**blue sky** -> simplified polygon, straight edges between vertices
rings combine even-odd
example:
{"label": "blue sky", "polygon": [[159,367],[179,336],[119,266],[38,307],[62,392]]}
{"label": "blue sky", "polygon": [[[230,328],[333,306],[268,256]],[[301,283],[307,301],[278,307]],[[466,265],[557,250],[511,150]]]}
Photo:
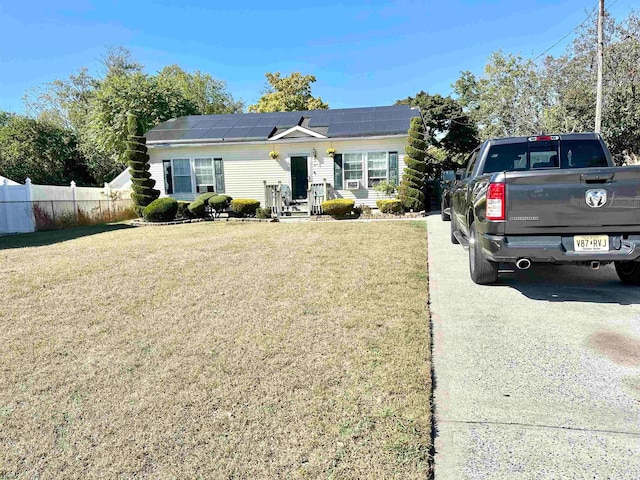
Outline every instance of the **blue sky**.
{"label": "blue sky", "polygon": [[[8,0],[0,3],[0,110],[23,111],[22,97],[27,89],[67,76],[84,66],[99,74],[99,60],[107,45],[128,47],[150,74],[172,63],[190,71],[198,69],[226,82],[234,97],[243,99],[247,105],[256,101],[264,87],[264,73],[278,71],[287,74],[293,71],[316,75],[313,93],[335,108],[386,105],[422,90],[446,95],[461,71],[466,70],[479,74],[491,52],[498,50],[535,57],[572,30],[596,4],[598,0],[453,0],[437,1],[397,0],[304,2],[284,0],[273,2],[247,0],[234,2],[174,0],[136,1],[61,0],[55,1]],[[609,0],[611,14],[618,18],[625,17],[636,0]],[[560,54],[571,39],[571,35],[549,53]]]}

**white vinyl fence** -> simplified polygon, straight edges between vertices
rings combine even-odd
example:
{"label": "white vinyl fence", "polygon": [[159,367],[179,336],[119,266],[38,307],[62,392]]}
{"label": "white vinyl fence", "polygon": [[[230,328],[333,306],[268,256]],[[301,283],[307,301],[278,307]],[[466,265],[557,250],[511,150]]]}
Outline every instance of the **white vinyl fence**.
{"label": "white vinyl fence", "polygon": [[0,234],[13,233],[25,233],[35,231],[35,222],[32,209],[30,196],[31,192],[31,181],[27,179],[25,185],[16,185],[10,184],[5,177],[0,188]]}
{"label": "white vinyl fence", "polygon": [[92,187],[77,187],[74,181],[68,186],[35,185],[27,178],[24,185],[10,185],[5,179],[0,189],[0,234],[29,232],[86,224],[98,223],[123,219],[131,212],[132,204],[128,191],[112,189],[108,183],[104,188]]}

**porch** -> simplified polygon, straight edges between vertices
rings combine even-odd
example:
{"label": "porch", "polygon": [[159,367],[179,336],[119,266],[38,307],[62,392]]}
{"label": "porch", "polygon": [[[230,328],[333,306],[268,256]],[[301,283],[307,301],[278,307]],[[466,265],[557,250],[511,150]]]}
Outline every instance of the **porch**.
{"label": "porch", "polygon": [[[318,215],[322,214],[322,210],[321,206],[322,202],[331,198],[331,186],[324,178],[322,182],[311,182],[307,181],[306,197],[301,198],[294,198],[291,188],[280,181],[276,183],[269,183],[265,180],[263,181],[264,189],[264,208],[270,209],[271,213],[279,218],[285,216],[305,216]],[[296,195],[298,197],[302,195]]]}

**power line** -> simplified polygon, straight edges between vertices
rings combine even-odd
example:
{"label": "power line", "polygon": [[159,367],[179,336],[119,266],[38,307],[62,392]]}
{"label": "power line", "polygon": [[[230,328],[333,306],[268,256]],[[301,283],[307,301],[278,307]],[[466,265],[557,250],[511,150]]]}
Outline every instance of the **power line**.
{"label": "power line", "polygon": [[[554,48],[578,29],[583,26],[586,22],[592,18],[594,14],[599,10],[597,6],[593,8],[593,9],[581,23],[575,27],[555,43],[533,59],[535,61]],[[615,0],[608,5],[608,8],[610,8],[620,0]]]}
{"label": "power line", "polygon": [[590,20],[593,15],[597,10],[596,6],[591,12],[580,24],[575,27],[559,40],[540,54],[534,58],[534,62],[559,44],[573,33],[579,28],[583,26],[588,20]]}

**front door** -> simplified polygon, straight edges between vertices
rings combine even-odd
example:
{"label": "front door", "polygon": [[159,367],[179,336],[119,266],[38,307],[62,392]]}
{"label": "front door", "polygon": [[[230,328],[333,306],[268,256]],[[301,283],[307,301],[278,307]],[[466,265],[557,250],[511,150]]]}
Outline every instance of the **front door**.
{"label": "front door", "polygon": [[291,170],[292,192],[292,199],[305,199],[307,195],[308,181],[308,172],[307,157],[301,156],[291,157]]}

